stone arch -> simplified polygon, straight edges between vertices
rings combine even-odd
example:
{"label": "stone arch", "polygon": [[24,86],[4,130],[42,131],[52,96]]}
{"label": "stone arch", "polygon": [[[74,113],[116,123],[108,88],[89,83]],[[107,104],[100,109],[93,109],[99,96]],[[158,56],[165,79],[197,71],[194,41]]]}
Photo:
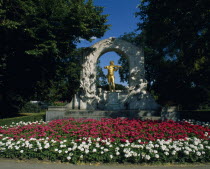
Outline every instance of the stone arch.
{"label": "stone arch", "polygon": [[81,73],[81,88],[90,94],[94,94],[95,96],[96,88],[96,82],[95,84],[96,78],[96,64],[99,57],[104,54],[112,51],[120,54],[124,56],[128,59],[129,67],[130,78],[129,79],[129,88],[131,89],[135,88],[135,86],[142,82],[142,78],[143,80],[145,79],[144,58],[143,50],[142,49],[137,47],[126,41],[120,39],[110,38],[98,42],[92,46],[90,48],[90,53],[84,56],[83,63],[82,65],[83,69]]}
{"label": "stone arch", "polygon": [[[80,80],[80,92],[76,94],[70,104],[67,105],[69,109],[94,110],[111,110],[109,109],[116,110],[157,110],[159,106],[154,100],[150,94],[146,91],[147,83],[145,79],[144,58],[143,50],[135,46],[130,43],[120,39],[116,39],[111,37],[96,43],[93,46],[89,47],[87,52],[83,54],[82,64],[82,68]],[[96,89],[96,68],[98,58],[102,55],[111,51],[115,52],[127,57],[129,65],[129,71],[130,75],[129,80],[129,88],[127,91],[119,92],[109,92],[105,91],[101,92]]]}

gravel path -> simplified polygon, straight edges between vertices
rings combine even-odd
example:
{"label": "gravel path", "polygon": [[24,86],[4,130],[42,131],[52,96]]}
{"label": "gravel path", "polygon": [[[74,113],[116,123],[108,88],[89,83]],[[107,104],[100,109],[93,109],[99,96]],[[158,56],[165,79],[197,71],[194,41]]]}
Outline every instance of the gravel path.
{"label": "gravel path", "polygon": [[154,166],[137,165],[123,164],[98,164],[84,164],[76,165],[65,163],[56,162],[52,162],[33,160],[18,160],[4,159],[0,159],[0,169],[111,169],[128,169],[126,168],[135,169],[180,169],[210,169],[210,164],[190,165],[168,165],[160,166],[162,165]]}

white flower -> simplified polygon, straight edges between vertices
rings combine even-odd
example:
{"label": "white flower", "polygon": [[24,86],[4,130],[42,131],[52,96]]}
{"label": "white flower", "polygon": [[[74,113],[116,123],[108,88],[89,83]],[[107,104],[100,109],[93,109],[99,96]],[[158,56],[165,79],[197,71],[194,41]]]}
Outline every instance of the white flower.
{"label": "white flower", "polygon": [[89,148],[91,144],[90,145],[88,144],[89,145],[84,145],[85,150],[86,149],[90,149]]}
{"label": "white flower", "polygon": [[72,158],[69,156],[68,155],[67,160],[70,160]]}
{"label": "white flower", "polygon": [[111,160],[113,157],[113,155],[110,155]]}
{"label": "white flower", "polygon": [[175,155],[176,153],[176,151],[174,149],[172,152],[172,155]]}
{"label": "white flower", "polygon": [[61,144],[60,147],[62,148],[67,146],[65,144]]}
{"label": "white flower", "polygon": [[20,150],[20,153],[23,153],[24,151],[25,150]]}
{"label": "white flower", "polygon": [[48,143],[46,143],[44,147],[46,149],[50,147],[50,144]]}
{"label": "white flower", "polygon": [[[204,141],[203,144],[208,144],[208,141]],[[207,134],[208,134],[208,133],[207,132]]]}
{"label": "white flower", "polygon": [[117,151],[121,148],[118,147],[116,147],[115,150]]}
{"label": "white flower", "polygon": [[133,152],[133,156],[136,157],[139,155],[135,152]]}
{"label": "white flower", "polygon": [[199,149],[204,149],[204,146],[201,144],[199,144]]}
{"label": "white flower", "polygon": [[33,144],[29,144],[28,148],[29,146],[29,149],[31,149],[33,148]]}
{"label": "white flower", "polygon": [[106,142],[106,145],[110,145],[111,143],[110,142]]}
{"label": "white flower", "polygon": [[94,147],[93,152],[97,152],[97,151]]}
{"label": "white flower", "polygon": [[198,139],[197,141],[196,139],[194,142],[194,146],[195,144],[197,146],[199,143]]}
{"label": "white flower", "polygon": [[59,154],[62,153],[62,150],[59,150],[58,152]]}
{"label": "white flower", "polygon": [[155,154],[155,158],[159,158],[159,155],[157,154]]}
{"label": "white flower", "polygon": [[189,151],[185,150],[184,153],[187,155],[189,155]]}
{"label": "white flower", "polygon": [[151,157],[148,155],[146,155],[145,158],[146,160],[150,160]]}
{"label": "white flower", "polygon": [[149,152],[152,153],[154,152],[155,153],[154,151],[157,151],[155,150],[150,149]]}
{"label": "white flower", "polygon": [[72,150],[75,150],[77,147],[77,145],[74,145],[72,148]]}
{"label": "white flower", "polygon": [[18,150],[19,150],[20,147],[19,146],[15,146],[15,149]]}
{"label": "white flower", "polygon": [[131,156],[129,154],[125,154],[126,159],[127,158]]}
{"label": "white flower", "polygon": [[164,152],[164,154],[168,156],[170,154],[168,152]]}
{"label": "white flower", "polygon": [[201,152],[197,151],[199,152],[196,152],[196,155],[201,156]]}
{"label": "white flower", "polygon": [[164,145],[162,145],[161,148],[162,150],[166,150],[166,146]]}
{"label": "white flower", "polygon": [[120,154],[117,150],[116,155],[120,155]]}
{"label": "white flower", "polygon": [[156,154],[159,152],[156,150],[152,151]]}

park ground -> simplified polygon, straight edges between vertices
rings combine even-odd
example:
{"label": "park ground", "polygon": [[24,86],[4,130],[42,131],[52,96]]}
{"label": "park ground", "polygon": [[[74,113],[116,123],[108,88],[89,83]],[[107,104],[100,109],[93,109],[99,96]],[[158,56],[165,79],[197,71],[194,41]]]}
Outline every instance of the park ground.
{"label": "park ground", "polygon": [[159,165],[155,165],[127,164],[119,164],[115,163],[111,164],[104,164],[96,163],[90,164],[92,163],[85,164],[83,163],[75,165],[74,164],[57,162],[44,161],[36,160],[26,160],[12,159],[8,159],[0,158],[0,169],[70,169],[68,168],[75,169],[110,169],[108,168],[117,169],[127,169],[125,168],[136,169],[138,168],[143,169],[210,169],[210,163],[200,164],[201,163],[193,164],[179,164],[175,165],[169,164]]}

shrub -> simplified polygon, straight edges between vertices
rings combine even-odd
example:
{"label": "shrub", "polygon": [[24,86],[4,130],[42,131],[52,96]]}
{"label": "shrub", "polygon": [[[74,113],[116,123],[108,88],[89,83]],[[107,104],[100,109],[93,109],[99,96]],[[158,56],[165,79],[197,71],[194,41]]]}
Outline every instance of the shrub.
{"label": "shrub", "polygon": [[35,103],[27,102],[22,108],[20,111],[22,113],[37,113],[41,112],[41,108],[39,104],[37,103]]}
{"label": "shrub", "polygon": [[37,114],[33,114],[28,116],[17,117],[13,118],[0,119],[0,126],[7,125],[11,125],[13,123],[17,123],[21,121],[26,122],[30,122],[28,121],[32,122],[36,121],[45,120],[45,113],[35,113]]}
{"label": "shrub", "polygon": [[51,106],[64,106],[68,103],[67,102],[61,101],[56,101],[52,103],[51,102]]}

